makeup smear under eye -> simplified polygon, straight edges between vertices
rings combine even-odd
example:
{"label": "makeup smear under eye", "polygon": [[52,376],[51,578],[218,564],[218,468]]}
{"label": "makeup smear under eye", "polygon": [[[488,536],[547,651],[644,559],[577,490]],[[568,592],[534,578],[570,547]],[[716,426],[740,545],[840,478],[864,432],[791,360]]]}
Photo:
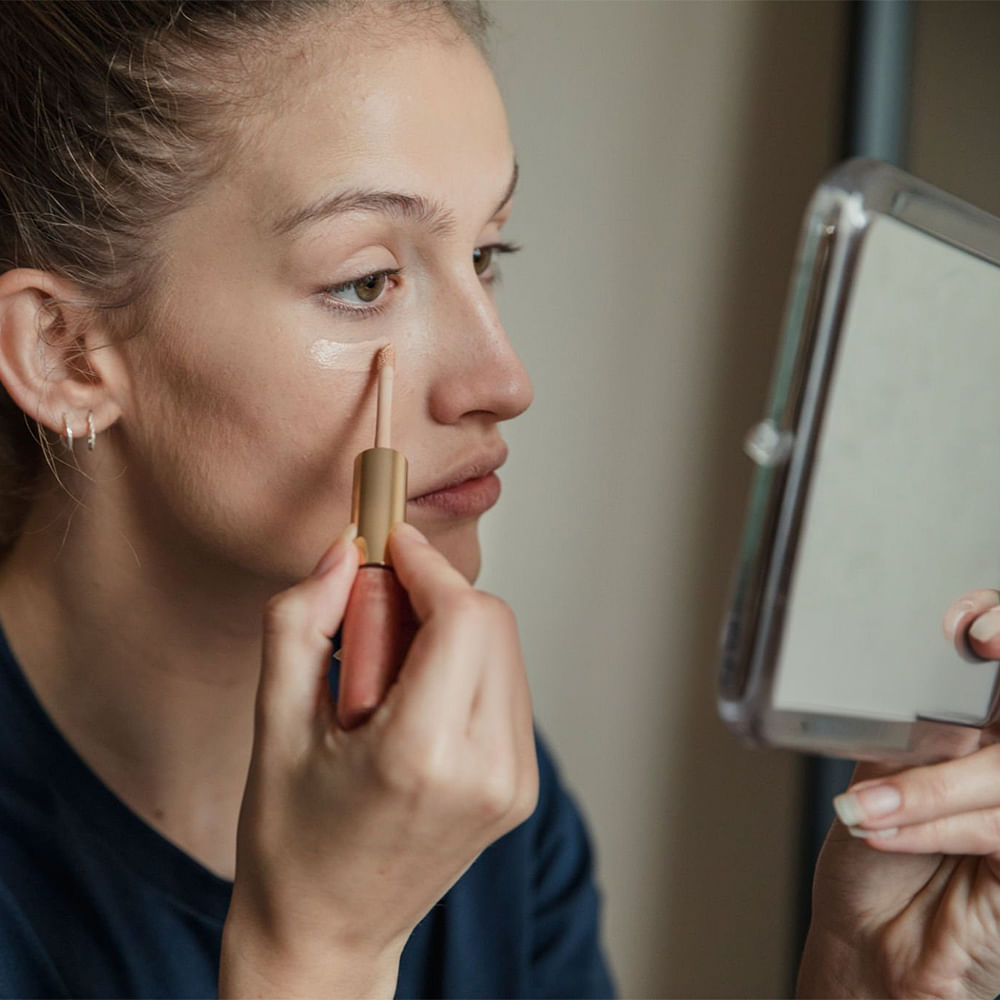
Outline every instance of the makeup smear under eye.
{"label": "makeup smear under eye", "polygon": [[373,341],[367,341],[348,343],[319,338],[311,344],[308,351],[310,359],[322,368],[340,371],[369,374],[372,366]]}

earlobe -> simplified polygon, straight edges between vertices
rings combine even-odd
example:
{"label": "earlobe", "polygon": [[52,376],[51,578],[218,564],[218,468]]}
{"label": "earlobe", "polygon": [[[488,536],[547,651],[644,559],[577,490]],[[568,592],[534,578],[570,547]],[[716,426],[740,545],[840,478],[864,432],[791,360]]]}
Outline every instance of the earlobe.
{"label": "earlobe", "polygon": [[32,419],[57,434],[64,435],[67,424],[78,437],[85,437],[88,431],[88,413],[99,434],[120,416],[115,394],[100,365],[92,363],[93,345],[103,338],[93,312],[71,282],[48,272],[20,267],[0,274],[0,381],[13,401]]}

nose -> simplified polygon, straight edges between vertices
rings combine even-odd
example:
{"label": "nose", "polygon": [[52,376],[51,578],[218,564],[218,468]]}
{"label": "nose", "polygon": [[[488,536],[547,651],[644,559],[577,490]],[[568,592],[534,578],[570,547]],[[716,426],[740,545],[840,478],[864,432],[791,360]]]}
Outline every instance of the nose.
{"label": "nose", "polygon": [[453,293],[439,300],[436,320],[439,350],[434,365],[435,375],[431,383],[429,403],[432,417],[440,423],[455,424],[473,414],[485,415],[496,421],[512,419],[527,409],[533,398],[533,388],[528,374],[510,342],[501,323],[492,297],[477,278],[474,285],[455,288]]}

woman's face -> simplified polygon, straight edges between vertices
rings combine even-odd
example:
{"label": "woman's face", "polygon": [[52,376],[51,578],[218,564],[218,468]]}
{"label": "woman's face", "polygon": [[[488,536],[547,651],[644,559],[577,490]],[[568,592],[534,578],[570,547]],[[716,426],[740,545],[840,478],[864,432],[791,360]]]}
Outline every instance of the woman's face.
{"label": "woman's face", "polygon": [[375,407],[374,356],[382,345],[393,344],[397,356],[392,441],[410,462],[408,517],[471,579],[479,570],[477,519],[496,500],[497,482],[488,474],[505,458],[498,423],[522,412],[531,403],[531,385],[498,320],[491,283],[508,212],[516,168],[502,104],[490,71],[474,45],[417,29],[390,43],[366,44],[360,30],[319,25],[283,62],[266,110],[248,120],[245,141],[213,183],[165,225],[163,282],[156,292],[156,326],[123,345],[128,375],[121,426],[132,499],[154,532],[168,530],[202,553],[256,574],[283,580],[304,575],[349,519],[353,457],[373,444]]}

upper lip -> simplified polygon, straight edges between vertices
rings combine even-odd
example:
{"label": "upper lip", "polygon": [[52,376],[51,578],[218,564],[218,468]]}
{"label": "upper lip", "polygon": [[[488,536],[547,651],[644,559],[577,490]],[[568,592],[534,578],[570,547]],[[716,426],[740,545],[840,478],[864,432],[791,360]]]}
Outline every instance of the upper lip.
{"label": "upper lip", "polygon": [[470,480],[481,478],[494,472],[503,465],[507,458],[508,449],[505,443],[500,443],[482,452],[473,461],[466,458],[453,466],[452,470],[411,496],[410,500],[417,500],[425,496],[455,487]]}

